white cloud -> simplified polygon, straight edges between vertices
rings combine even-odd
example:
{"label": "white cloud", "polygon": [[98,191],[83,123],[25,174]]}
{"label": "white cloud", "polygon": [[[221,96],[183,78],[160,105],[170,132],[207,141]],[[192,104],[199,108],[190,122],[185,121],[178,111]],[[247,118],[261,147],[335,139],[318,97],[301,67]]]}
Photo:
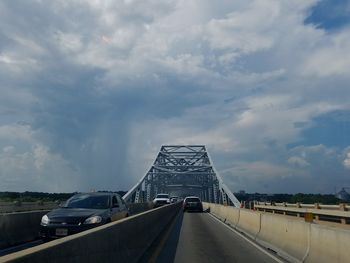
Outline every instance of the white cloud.
{"label": "white cloud", "polygon": [[316,75],[322,77],[337,75],[349,76],[350,68],[350,28],[330,36],[325,36],[326,42],[314,50],[311,54],[306,60],[305,64],[304,69],[305,74]]}
{"label": "white cloud", "polygon": [[343,164],[346,169],[350,169],[350,153],[349,151],[346,155],[346,157],[343,162]]}
{"label": "white cloud", "polygon": [[30,141],[33,135],[33,132],[28,125],[6,124],[8,125],[4,125],[0,126],[0,137],[1,141],[7,141],[14,140],[18,141],[19,140],[27,142]]}
{"label": "white cloud", "polygon": [[266,179],[282,177],[288,177],[293,175],[293,170],[282,165],[278,165],[266,162],[258,161],[257,162],[241,163],[237,163],[235,166],[232,170],[232,171],[244,176],[257,178],[258,177],[263,178],[261,179]]}
{"label": "white cloud", "polygon": [[[212,48],[217,49],[226,49],[231,50],[240,54],[246,54],[260,50],[271,48],[274,43],[273,37],[266,32],[270,29],[272,24],[276,22],[276,18],[280,15],[280,5],[278,2],[266,1],[253,1],[246,9],[233,12],[227,15],[227,17],[223,19],[212,19],[208,24],[207,31],[208,29],[208,40]],[[264,24],[260,22],[264,20]]]}
{"label": "white cloud", "polygon": [[[21,4],[21,8],[14,2],[0,3],[0,42],[2,49],[0,55],[0,76],[2,80],[0,103],[0,145],[2,162],[11,164],[2,169],[1,175],[7,186],[12,187],[22,180],[28,180],[28,185],[45,188],[49,181],[36,181],[37,175],[48,180],[62,173],[76,182],[71,187],[110,186],[111,178],[115,178],[113,187],[127,188],[145,173],[162,143],[193,143],[206,144],[224,177],[235,188],[250,188],[259,191],[261,183],[244,177],[261,179],[272,185],[270,191],[289,189],[293,176],[313,177],[321,162],[326,173],[333,173],[331,166],[336,167],[337,180],[344,180],[340,169],[349,162],[339,157],[340,150],[320,145],[296,147],[290,150],[288,146],[302,140],[304,130],[312,127],[314,118],[331,111],[348,109],[349,83],[349,28],[330,33],[303,22],[317,0],[282,1],[268,0],[214,2],[209,0],[129,1],[83,1],[77,0],[45,3]],[[321,181],[317,189],[324,191],[326,182]],[[304,185],[312,190],[313,185],[311,181]],[[281,184],[275,184],[276,178]]]}
{"label": "white cloud", "polygon": [[14,152],[15,148],[14,146],[6,146],[3,148],[3,152],[6,153],[10,154]]}
{"label": "white cloud", "polygon": [[57,40],[59,43],[59,45],[63,52],[79,52],[82,50],[83,46],[82,40],[80,35],[78,34],[67,33],[61,32],[57,32],[56,35]]}
{"label": "white cloud", "polygon": [[6,126],[0,126],[0,142],[12,142],[14,145],[8,145],[3,147],[0,153],[0,180],[1,182],[0,191],[11,190],[22,190],[27,186],[31,186],[28,190],[63,191],[75,191],[79,183],[80,176],[76,170],[69,162],[65,160],[58,154],[53,153],[39,141],[34,131],[29,126],[19,125],[8,125]]}
{"label": "white cloud", "polygon": [[297,156],[293,156],[289,158],[288,159],[288,163],[289,163],[298,167],[302,167],[301,168],[309,166],[310,164],[302,158]]}

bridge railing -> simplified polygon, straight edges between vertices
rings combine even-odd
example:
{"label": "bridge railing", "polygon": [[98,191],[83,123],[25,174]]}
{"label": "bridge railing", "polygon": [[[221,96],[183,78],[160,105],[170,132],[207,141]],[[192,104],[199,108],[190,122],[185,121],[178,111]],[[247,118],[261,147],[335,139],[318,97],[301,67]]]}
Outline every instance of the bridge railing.
{"label": "bridge railing", "polygon": [[284,203],[262,202],[254,202],[254,208],[255,210],[274,213],[292,216],[303,217],[308,217],[315,220],[320,221],[325,221],[338,223],[345,224],[350,224],[350,204],[329,205],[325,205],[317,203],[313,204],[291,203]]}
{"label": "bridge railing", "polygon": [[258,205],[263,205],[280,206],[285,207],[304,208],[313,208],[317,209],[336,210],[341,210],[345,211],[350,210],[350,204],[343,203],[335,205],[327,205],[319,203],[309,204],[298,203],[274,202],[261,202],[255,201],[255,204]]}

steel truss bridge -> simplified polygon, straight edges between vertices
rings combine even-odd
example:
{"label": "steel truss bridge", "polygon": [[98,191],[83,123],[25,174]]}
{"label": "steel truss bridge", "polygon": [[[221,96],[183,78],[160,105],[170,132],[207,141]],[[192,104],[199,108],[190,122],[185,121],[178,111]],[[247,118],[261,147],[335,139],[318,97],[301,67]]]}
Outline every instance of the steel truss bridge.
{"label": "steel truss bridge", "polygon": [[213,165],[210,157],[204,145],[163,145],[160,150],[152,166],[136,185],[130,189],[124,197],[124,200],[131,203],[139,203],[152,201],[158,193],[167,193],[173,196],[178,196],[183,197],[191,195],[199,196],[203,201],[239,207],[240,203],[234,195],[223,182]]}

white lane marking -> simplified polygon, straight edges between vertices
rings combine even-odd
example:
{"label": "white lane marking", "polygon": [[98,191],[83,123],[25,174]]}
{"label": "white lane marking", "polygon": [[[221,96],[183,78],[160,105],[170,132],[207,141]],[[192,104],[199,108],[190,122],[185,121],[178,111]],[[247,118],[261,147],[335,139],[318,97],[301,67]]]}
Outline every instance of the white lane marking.
{"label": "white lane marking", "polygon": [[284,263],[287,261],[283,261],[275,256],[271,254],[263,248],[261,247],[257,244],[246,237],[236,230],[226,224],[211,214],[210,213],[206,213],[209,215],[214,219],[219,222],[224,226],[242,238],[246,241],[248,242],[260,251],[262,252],[274,260],[279,263]]}

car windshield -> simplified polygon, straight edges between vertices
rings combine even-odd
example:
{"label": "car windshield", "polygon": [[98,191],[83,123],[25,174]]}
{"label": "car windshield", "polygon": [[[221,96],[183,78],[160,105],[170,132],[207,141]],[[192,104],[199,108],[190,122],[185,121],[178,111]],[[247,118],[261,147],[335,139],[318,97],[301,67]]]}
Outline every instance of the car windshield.
{"label": "car windshield", "polygon": [[109,208],[109,196],[107,195],[96,195],[82,194],[80,195],[76,195],[67,200],[67,202],[61,207],[66,208],[79,208],[98,209],[105,209]]}
{"label": "car windshield", "polygon": [[200,202],[200,199],[195,197],[191,198],[193,197],[189,198],[186,198],[186,202]]}
{"label": "car windshield", "polygon": [[157,198],[168,198],[170,197],[166,194],[159,194],[158,193]]}

